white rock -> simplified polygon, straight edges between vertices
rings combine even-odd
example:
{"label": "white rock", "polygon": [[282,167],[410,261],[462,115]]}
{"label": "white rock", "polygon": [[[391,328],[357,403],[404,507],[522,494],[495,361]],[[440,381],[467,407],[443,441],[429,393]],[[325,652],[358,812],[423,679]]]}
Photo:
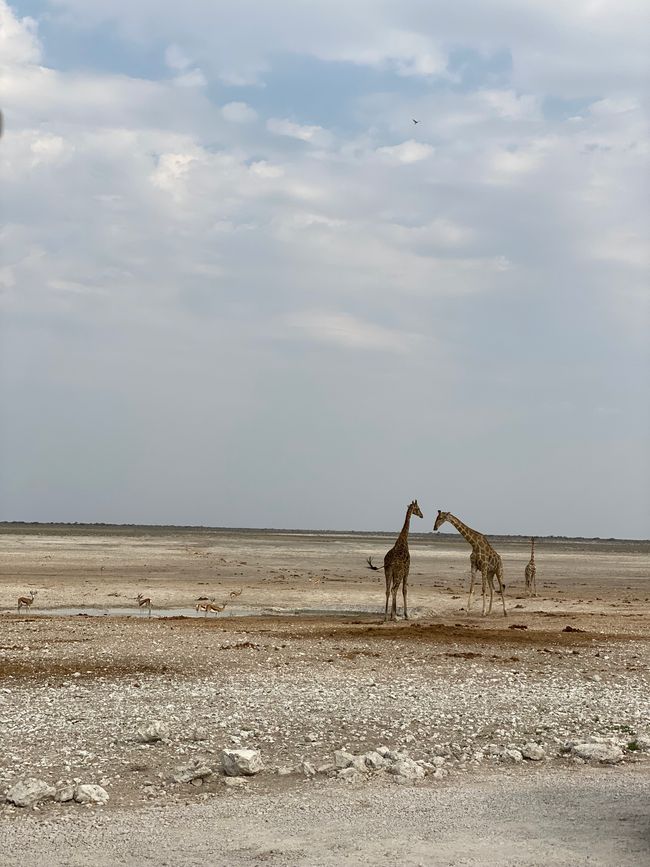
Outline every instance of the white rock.
{"label": "white rock", "polygon": [[531,761],[540,761],[544,759],[546,755],[545,750],[539,745],[533,742],[531,742],[524,745],[521,749],[521,753],[524,758]]}
{"label": "white rock", "polygon": [[98,785],[92,784],[82,784],[77,786],[75,790],[74,799],[77,803],[84,804],[92,803],[102,805],[108,802],[109,796],[105,789]]}
{"label": "white rock", "polygon": [[308,777],[312,777],[316,775],[316,770],[312,763],[304,760],[301,764],[301,770],[304,776]]}
{"label": "white rock", "polygon": [[388,769],[389,773],[395,776],[396,782],[404,783],[421,779],[425,777],[425,770],[417,763],[407,756],[403,756],[397,761],[392,764]]}
{"label": "white rock", "polygon": [[337,769],[343,769],[349,767],[353,764],[355,757],[350,753],[344,750],[338,750],[334,752],[335,765]]}
{"label": "white rock", "polygon": [[280,776],[287,776],[295,772],[293,766],[278,766],[276,773]]}
{"label": "white rock", "polygon": [[175,782],[180,783],[187,783],[196,780],[202,780],[213,774],[212,769],[202,760],[198,758],[194,758],[189,763],[175,767],[170,778]]}
{"label": "white rock", "polygon": [[603,763],[615,764],[623,760],[623,752],[619,747],[609,744],[583,743],[581,744],[574,744],[572,747],[572,753],[579,758],[588,761],[597,761]]}
{"label": "white rock", "polygon": [[438,768],[443,766],[444,765],[446,760],[443,756],[438,756],[438,755],[434,757],[432,762],[434,766]]}
{"label": "white rock", "polygon": [[206,729],[202,727],[196,726],[189,731],[189,738],[194,741],[204,741],[208,739],[208,733]]}
{"label": "white rock", "polygon": [[523,761],[523,756],[521,750],[511,748],[502,750],[500,754],[500,758],[504,761],[508,761],[517,763]]}
{"label": "white rock", "polygon": [[222,751],[221,758],[222,766],[225,774],[232,777],[245,775],[248,776],[257,774],[264,769],[260,751],[253,749],[248,749],[234,750],[226,749]]}
{"label": "white rock", "polygon": [[75,787],[72,783],[61,787],[57,790],[55,796],[55,800],[60,803],[64,803],[69,802],[74,800],[75,791]]}
{"label": "white rock", "polygon": [[351,766],[339,770],[336,775],[339,778],[348,782],[356,782],[362,779],[362,774],[355,768]]}
{"label": "white rock", "polygon": [[10,788],[6,795],[6,800],[15,805],[21,807],[30,807],[43,800],[54,798],[56,793],[55,789],[43,780],[33,778],[30,778],[20,781]]}
{"label": "white rock", "polygon": [[231,776],[224,779],[224,784],[229,787],[234,788],[245,788],[247,785],[247,780],[243,777],[235,776]]}
{"label": "white rock", "polygon": [[137,739],[144,743],[151,743],[163,740],[168,739],[169,735],[169,726],[165,723],[161,721],[154,721],[149,724],[141,727],[137,731]]}
{"label": "white rock", "polygon": [[370,751],[363,756],[366,767],[372,770],[380,770],[389,767],[390,761],[384,757],[377,751]]}

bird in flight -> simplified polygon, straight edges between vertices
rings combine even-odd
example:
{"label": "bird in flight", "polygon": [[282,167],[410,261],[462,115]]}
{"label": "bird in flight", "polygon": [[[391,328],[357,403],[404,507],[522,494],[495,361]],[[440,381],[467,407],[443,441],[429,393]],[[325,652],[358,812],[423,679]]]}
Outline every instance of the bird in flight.
{"label": "bird in flight", "polygon": [[419,122],[418,120],[414,119],[412,119],[412,121],[414,124],[418,124]]}

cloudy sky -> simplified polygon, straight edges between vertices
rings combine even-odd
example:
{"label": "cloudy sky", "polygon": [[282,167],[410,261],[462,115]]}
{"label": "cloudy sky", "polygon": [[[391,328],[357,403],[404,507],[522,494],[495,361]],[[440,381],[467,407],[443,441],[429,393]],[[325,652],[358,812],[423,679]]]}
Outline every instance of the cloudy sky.
{"label": "cloudy sky", "polygon": [[648,4],[643,0],[344,0],[183,0],[0,0],[0,98],[6,130],[0,145],[1,518],[349,529],[397,529],[410,498],[417,497],[426,516],[416,529],[430,530],[436,508],[445,508],[486,532],[645,537],[650,536],[650,413],[647,75]]}

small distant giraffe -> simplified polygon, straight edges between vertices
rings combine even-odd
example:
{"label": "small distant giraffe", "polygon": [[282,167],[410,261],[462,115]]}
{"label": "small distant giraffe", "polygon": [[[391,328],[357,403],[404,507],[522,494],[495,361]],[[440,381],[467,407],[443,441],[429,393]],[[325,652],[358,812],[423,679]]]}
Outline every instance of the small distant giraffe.
{"label": "small distant giraffe", "polygon": [[386,597],[384,622],[388,621],[388,613],[389,597],[392,593],[391,621],[395,621],[397,608],[396,597],[398,589],[402,586],[404,609],[404,619],[408,620],[407,601],[407,582],[410,565],[410,555],[408,545],[408,535],[411,515],[413,514],[420,518],[423,516],[416,499],[408,505],[404,524],[395,544],[386,554],[384,558],[384,566],[386,586]]}
{"label": "small distant giraffe", "polygon": [[536,589],[536,566],[534,556],[534,549],[535,537],[531,537],[531,555],[530,560],[525,568],[525,585],[529,595],[537,596]]}
{"label": "small distant giraffe", "polygon": [[433,528],[436,532],[443,523],[450,522],[473,548],[470,556],[471,572],[470,587],[467,608],[468,614],[470,610],[476,572],[480,570],[482,577],[482,616],[485,616],[486,589],[489,587],[490,596],[488,614],[491,613],[493,600],[493,578],[497,579],[502,600],[504,617],[506,614],[503,578],[503,565],[500,557],[484,535],[470,528],[449,512],[439,511]]}

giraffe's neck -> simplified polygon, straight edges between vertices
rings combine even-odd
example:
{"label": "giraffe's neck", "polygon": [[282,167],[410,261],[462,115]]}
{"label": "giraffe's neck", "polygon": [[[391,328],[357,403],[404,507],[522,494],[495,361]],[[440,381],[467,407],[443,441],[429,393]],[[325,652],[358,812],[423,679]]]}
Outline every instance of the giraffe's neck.
{"label": "giraffe's neck", "polygon": [[456,517],[449,513],[448,520],[474,549],[478,542],[482,539],[482,535],[471,529]]}
{"label": "giraffe's neck", "polygon": [[407,510],[405,520],[403,527],[398,537],[398,541],[405,543],[407,543],[408,539],[409,528],[412,511],[412,507],[410,504]]}
{"label": "giraffe's neck", "polygon": [[531,562],[534,562],[534,539],[531,539]]}

